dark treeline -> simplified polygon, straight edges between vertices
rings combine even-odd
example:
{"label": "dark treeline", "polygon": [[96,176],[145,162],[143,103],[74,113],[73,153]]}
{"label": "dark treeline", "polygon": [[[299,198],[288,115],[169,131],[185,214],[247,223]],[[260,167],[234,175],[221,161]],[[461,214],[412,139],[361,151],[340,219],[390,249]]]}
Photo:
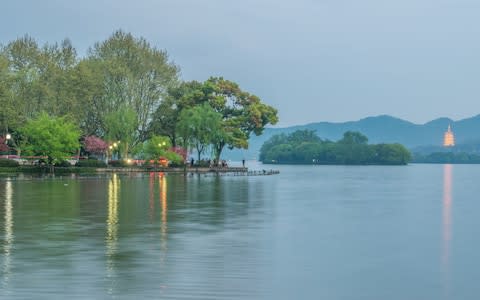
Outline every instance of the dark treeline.
{"label": "dark treeline", "polygon": [[480,164],[480,155],[471,153],[461,152],[433,152],[435,153],[425,154],[414,153],[413,157],[412,162],[417,163],[439,163],[444,164],[442,163],[465,164]]}
{"label": "dark treeline", "polygon": [[397,144],[381,144],[369,145],[367,137],[358,132],[353,132],[349,131],[344,134],[343,138],[336,142],[324,140],[317,136],[314,131],[306,130],[299,130],[288,135],[284,134],[276,135],[263,144],[260,153],[260,160],[264,163],[295,164],[334,164],[357,165],[404,165],[408,163],[411,157],[410,153],[403,145]]}
{"label": "dark treeline", "polygon": [[[240,89],[236,83],[219,77],[213,77],[203,82],[182,82],[179,77],[179,67],[170,60],[166,51],[158,49],[145,40],[122,31],[116,31],[108,38],[93,45],[84,57],[79,57],[71,42],[67,39],[59,43],[40,45],[32,37],[26,36],[0,46],[0,138],[9,137],[8,145],[19,154],[28,152],[35,155],[60,156],[77,152],[79,144],[71,143],[71,147],[62,147],[63,141],[52,141],[47,145],[41,145],[48,137],[59,136],[59,129],[64,123],[73,124],[70,140],[82,141],[87,137],[99,137],[106,145],[115,146],[120,158],[161,156],[167,146],[179,146],[197,151],[199,157],[208,150],[218,161],[223,148],[247,148],[250,134],[260,135],[265,125],[277,123],[277,110],[263,103],[258,97]],[[34,124],[42,125],[46,130],[55,127],[57,131],[33,133],[35,128],[23,128],[33,120],[39,120]],[[43,126],[49,118],[57,122],[49,126]],[[39,152],[40,148],[56,150]],[[109,151],[104,145],[99,151]],[[166,144],[161,138],[166,138],[170,141]],[[39,134],[45,135],[38,139]]]}

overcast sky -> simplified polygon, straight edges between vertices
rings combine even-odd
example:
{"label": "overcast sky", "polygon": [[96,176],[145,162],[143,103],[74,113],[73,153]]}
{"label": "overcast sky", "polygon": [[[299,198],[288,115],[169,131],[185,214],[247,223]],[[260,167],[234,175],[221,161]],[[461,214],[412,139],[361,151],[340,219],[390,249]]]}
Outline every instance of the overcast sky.
{"label": "overcast sky", "polygon": [[94,42],[104,40],[116,30],[121,29],[146,38],[153,45],[168,52],[172,60],[181,67],[182,80],[204,80],[211,76],[220,76],[238,83],[243,89],[259,96],[263,101],[279,109],[280,126],[294,125],[320,121],[339,121],[356,120],[372,115],[388,114],[418,123],[441,117],[459,119],[480,114],[480,1],[473,0],[223,0],[29,0],[3,0],[1,4],[0,43],[4,44],[27,33],[42,43],[60,41],[66,37],[70,38],[81,56]]}

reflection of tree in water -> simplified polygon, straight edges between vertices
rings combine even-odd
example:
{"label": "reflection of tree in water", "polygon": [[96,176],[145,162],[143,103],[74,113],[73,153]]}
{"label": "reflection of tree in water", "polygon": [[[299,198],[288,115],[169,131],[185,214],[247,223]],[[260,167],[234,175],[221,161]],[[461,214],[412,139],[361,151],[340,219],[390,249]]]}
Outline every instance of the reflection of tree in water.
{"label": "reflection of tree in water", "polygon": [[[225,226],[217,227],[221,224],[235,223],[240,219],[248,215],[252,205],[251,201],[255,199],[252,193],[260,196],[263,192],[263,184],[256,184],[250,181],[248,177],[244,176],[239,177],[229,176],[211,176],[193,175],[186,178],[179,176],[173,176],[169,178],[169,191],[183,189],[183,193],[174,193],[175,200],[169,202],[170,206],[169,212],[170,220],[170,224],[176,223],[182,220],[188,220],[194,227],[189,229],[215,231],[222,230]],[[180,210],[183,213],[175,213]]]}

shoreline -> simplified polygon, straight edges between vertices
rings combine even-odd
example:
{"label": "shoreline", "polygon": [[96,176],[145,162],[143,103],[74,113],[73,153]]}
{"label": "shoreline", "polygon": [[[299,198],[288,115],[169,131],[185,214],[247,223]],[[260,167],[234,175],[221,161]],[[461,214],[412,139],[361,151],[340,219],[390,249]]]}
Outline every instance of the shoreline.
{"label": "shoreline", "polygon": [[0,167],[0,174],[17,174],[21,173],[30,174],[87,174],[85,175],[116,173],[126,174],[131,173],[141,173],[160,172],[174,174],[231,174],[237,176],[269,175],[280,174],[278,170],[267,169],[257,170],[250,170],[246,167],[220,167],[216,168],[204,167],[189,167],[185,168],[181,167],[177,168],[159,167],[148,168],[130,167],[108,167],[104,168],[86,167],[56,167],[53,173],[49,172],[48,168],[40,167],[29,167],[22,166],[18,167]]}

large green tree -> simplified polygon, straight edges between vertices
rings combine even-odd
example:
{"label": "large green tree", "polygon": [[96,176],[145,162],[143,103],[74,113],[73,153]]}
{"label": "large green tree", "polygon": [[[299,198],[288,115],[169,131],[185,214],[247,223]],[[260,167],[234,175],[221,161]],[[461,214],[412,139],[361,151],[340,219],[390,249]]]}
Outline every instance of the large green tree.
{"label": "large green tree", "polygon": [[191,81],[187,82],[182,82],[177,85],[169,87],[167,93],[155,112],[153,116],[152,121],[150,124],[150,133],[154,135],[161,135],[169,137],[173,146],[177,146],[177,123],[179,122],[180,114],[182,110],[191,108],[207,101],[207,96],[203,89],[204,85],[202,83],[195,81]]}
{"label": "large green tree", "polygon": [[184,147],[187,146],[193,147],[197,152],[198,156],[197,157],[199,161],[202,155],[209,146],[215,144],[222,139],[225,134],[222,127],[222,115],[214,110],[207,102],[182,111],[177,125],[177,129],[184,142]]}
{"label": "large green tree", "polygon": [[221,153],[225,146],[232,148],[248,148],[248,140],[251,134],[260,135],[267,124],[276,124],[278,120],[277,111],[276,109],[263,103],[258,97],[242,90],[235,82],[229,81],[222,78],[213,77],[206,81],[204,89],[208,92],[208,101],[213,108],[223,116],[223,129],[225,133],[214,145],[215,154],[217,161],[220,157]]}
{"label": "large green tree", "polygon": [[160,105],[155,115],[152,123],[154,132],[170,136],[175,142],[177,134],[177,127],[173,127],[168,124],[174,124],[178,121],[182,110],[207,103],[212,107],[214,111],[220,114],[222,118],[222,134],[213,144],[216,159],[219,159],[223,150],[226,146],[230,148],[248,148],[248,140],[251,134],[260,135],[267,124],[275,124],[278,120],[276,109],[263,103],[258,97],[242,90],[235,82],[229,81],[222,78],[213,77],[202,83],[194,82],[185,83],[174,89],[169,90],[165,105]]}
{"label": "large green tree", "polygon": [[169,61],[167,53],[152,46],[143,38],[135,38],[132,34],[121,31],[117,31],[105,41],[97,43],[89,50],[88,59],[100,64],[104,87],[102,100],[104,111],[109,112],[115,111],[120,105],[128,105],[136,114],[136,135],[133,142],[137,143],[144,140],[148,137],[148,128],[153,113],[159,105],[168,87],[176,83],[178,74],[178,67]]}
{"label": "large green tree", "polygon": [[106,129],[105,136],[108,141],[112,143],[114,142],[120,144],[118,146],[120,151],[121,157],[126,158],[128,154],[130,148],[134,145],[136,129],[137,122],[136,115],[132,108],[125,104],[123,104],[116,110],[106,114],[105,119],[105,125]]}
{"label": "large green tree", "polygon": [[68,158],[77,152],[80,146],[79,142],[80,132],[75,124],[63,117],[51,117],[43,111],[39,116],[28,121],[20,130],[23,140],[23,149],[24,153],[32,155],[45,156],[48,158],[48,163],[52,166],[58,162]]}
{"label": "large green tree", "polygon": [[8,88],[13,101],[16,107],[16,114],[19,120],[23,122],[28,119],[35,117],[39,111],[45,111],[51,115],[60,116],[68,114],[76,115],[78,103],[72,93],[71,77],[71,73],[77,62],[77,57],[76,52],[69,40],[65,40],[58,44],[46,44],[41,48],[33,38],[25,36],[8,43],[1,51],[1,55],[7,59],[8,63],[8,70],[10,79]]}

